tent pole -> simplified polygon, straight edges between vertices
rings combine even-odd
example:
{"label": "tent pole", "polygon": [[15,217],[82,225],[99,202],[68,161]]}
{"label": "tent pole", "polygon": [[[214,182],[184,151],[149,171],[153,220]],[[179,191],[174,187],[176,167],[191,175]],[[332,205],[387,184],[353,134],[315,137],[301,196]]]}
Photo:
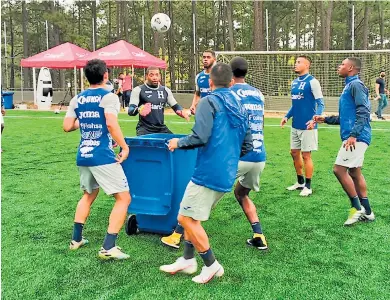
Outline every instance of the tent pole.
{"label": "tent pole", "polygon": [[24,94],[23,83],[24,85],[23,78],[23,68],[21,65],[21,89],[22,103],[24,102]]}
{"label": "tent pole", "polygon": [[77,77],[76,66],[74,66],[74,90],[75,94],[74,94],[76,97],[77,93]]}
{"label": "tent pole", "polygon": [[80,72],[81,84],[81,91],[84,91],[84,81],[83,74],[84,76],[83,72],[84,74],[83,69],[84,68],[80,68]]}
{"label": "tent pole", "polygon": [[132,69],[131,84],[131,89],[134,89],[133,85],[134,79],[134,67],[132,64]]}
{"label": "tent pole", "polygon": [[36,69],[37,68],[33,67],[33,82],[34,98],[34,105],[37,105],[37,89],[36,74]]}

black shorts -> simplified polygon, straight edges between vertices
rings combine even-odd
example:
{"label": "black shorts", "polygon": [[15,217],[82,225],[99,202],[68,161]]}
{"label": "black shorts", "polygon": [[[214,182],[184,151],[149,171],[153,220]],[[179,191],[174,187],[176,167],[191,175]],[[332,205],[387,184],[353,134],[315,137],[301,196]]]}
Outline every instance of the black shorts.
{"label": "black shorts", "polygon": [[172,134],[172,132],[166,126],[161,128],[162,129],[155,129],[152,131],[149,129],[141,126],[137,126],[136,132],[137,136],[140,136],[150,134],[161,133]]}

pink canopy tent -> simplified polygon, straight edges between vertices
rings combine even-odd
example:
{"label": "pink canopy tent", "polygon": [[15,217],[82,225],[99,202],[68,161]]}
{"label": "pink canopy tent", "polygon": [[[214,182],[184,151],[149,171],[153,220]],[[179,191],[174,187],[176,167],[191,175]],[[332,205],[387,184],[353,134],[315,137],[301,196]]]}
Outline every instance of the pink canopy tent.
{"label": "pink canopy tent", "polygon": [[91,53],[91,52],[82,48],[71,43],[68,42],[63,44],[59,45],[40,53],[25,59],[21,59],[21,67],[44,67],[58,69],[65,69],[74,68],[77,64],[77,60]]}
{"label": "pink canopy tent", "polygon": [[91,53],[91,52],[71,43],[68,42],[63,44],[59,45],[35,55],[25,59],[21,59],[21,67],[33,67],[34,98],[34,104],[36,101],[36,78],[35,67],[40,67],[38,68],[44,67],[56,69],[74,69],[74,84],[75,94],[77,94],[77,83],[76,70],[77,64],[79,59]]}
{"label": "pink canopy tent", "polygon": [[127,67],[138,68],[146,68],[150,66],[155,66],[159,68],[166,69],[167,65],[165,61],[156,57],[141,49],[123,40],[118,41],[99,49],[83,57],[78,59],[77,67],[84,67],[88,60],[95,59],[100,59],[106,62],[107,66]]}

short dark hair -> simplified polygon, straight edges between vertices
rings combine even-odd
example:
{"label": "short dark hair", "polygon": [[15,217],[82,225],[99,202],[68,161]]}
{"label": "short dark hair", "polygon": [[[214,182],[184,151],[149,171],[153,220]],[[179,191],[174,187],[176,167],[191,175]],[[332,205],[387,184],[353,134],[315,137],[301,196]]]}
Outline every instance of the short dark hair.
{"label": "short dark hair", "polygon": [[146,70],[146,75],[148,75],[150,71],[158,70],[159,72],[159,68],[155,66],[149,66]]}
{"label": "short dark hair", "polygon": [[99,59],[93,59],[88,61],[85,67],[85,75],[89,83],[94,85],[96,84],[100,84],[102,83],[104,79],[104,75],[107,71],[107,66],[105,62]]}
{"label": "short dark hair", "polygon": [[353,57],[348,57],[347,59],[349,60],[358,71],[360,71],[362,66],[361,61],[359,58]]}
{"label": "short dark hair", "polygon": [[385,73],[385,70],[383,69],[381,69],[380,73]]}
{"label": "short dark hair", "polygon": [[217,63],[211,70],[210,77],[216,87],[229,87],[233,75],[231,67],[227,64],[223,63]]}
{"label": "short dark hair", "polygon": [[238,57],[235,57],[231,60],[230,65],[232,69],[232,74],[233,72],[234,77],[239,78],[245,78],[246,75],[248,71],[248,63],[246,59],[242,57],[236,56]]}
{"label": "short dark hair", "polygon": [[306,55],[300,55],[296,58],[298,59],[299,58],[303,58],[307,60],[307,62],[308,60],[311,65],[312,61],[310,57]]}
{"label": "short dark hair", "polygon": [[216,58],[216,54],[214,50],[208,49],[202,52],[205,53],[211,53],[214,58]]}

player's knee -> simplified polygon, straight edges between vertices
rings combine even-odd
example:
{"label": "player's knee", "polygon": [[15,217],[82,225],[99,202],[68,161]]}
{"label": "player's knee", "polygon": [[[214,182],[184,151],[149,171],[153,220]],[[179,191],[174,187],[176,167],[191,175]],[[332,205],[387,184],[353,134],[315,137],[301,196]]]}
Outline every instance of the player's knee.
{"label": "player's knee", "polygon": [[348,172],[350,176],[354,179],[357,179],[359,177],[359,173],[357,168],[350,168],[352,169],[348,169]]}
{"label": "player's knee", "polygon": [[188,222],[188,218],[180,214],[179,213],[177,220],[178,220],[178,224],[179,222],[183,227],[187,227],[186,226]]}
{"label": "player's knee", "polygon": [[311,152],[302,152],[302,156],[304,161],[310,161],[311,159]]}
{"label": "player's knee", "polygon": [[333,168],[333,172],[336,177],[342,176],[341,175],[342,171],[339,166],[335,165]]}
{"label": "player's knee", "polygon": [[290,152],[291,156],[295,159],[299,157],[300,155],[300,151],[295,149],[291,149]]}

